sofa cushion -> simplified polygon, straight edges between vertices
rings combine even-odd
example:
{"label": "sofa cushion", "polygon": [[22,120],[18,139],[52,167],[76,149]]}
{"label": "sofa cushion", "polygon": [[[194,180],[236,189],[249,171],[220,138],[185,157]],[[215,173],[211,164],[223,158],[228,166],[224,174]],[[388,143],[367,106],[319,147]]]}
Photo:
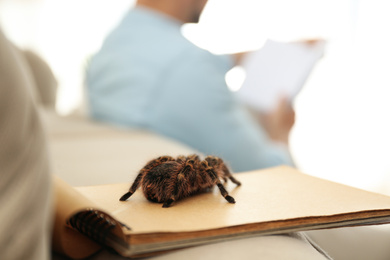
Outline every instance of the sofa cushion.
{"label": "sofa cushion", "polygon": [[193,149],[175,141],[147,131],[138,129],[124,129],[95,122],[81,116],[74,116],[62,117],[49,110],[42,109],[43,120],[45,124],[50,148],[54,173],[72,185],[77,186],[92,185],[123,182],[129,182],[133,180],[138,172],[144,165],[145,163],[154,158],[165,154],[173,156],[182,155],[186,155],[197,152]]}

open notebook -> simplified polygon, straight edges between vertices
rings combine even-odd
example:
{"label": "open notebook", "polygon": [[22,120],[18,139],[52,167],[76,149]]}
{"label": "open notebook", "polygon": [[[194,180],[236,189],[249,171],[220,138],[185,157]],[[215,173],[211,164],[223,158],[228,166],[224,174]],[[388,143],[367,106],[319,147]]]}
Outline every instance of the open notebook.
{"label": "open notebook", "polygon": [[163,253],[170,250],[246,237],[317,229],[386,223],[390,223],[390,197],[365,191],[307,175],[287,166],[283,166],[268,169],[234,174],[243,185],[239,186],[230,183],[225,187],[236,200],[236,204],[230,204],[220,194],[216,187],[210,192],[203,193],[178,201],[170,208],[162,208],[161,204],[149,202],[139,189],[128,201],[119,201],[120,196],[128,190],[130,183],[124,183],[74,188],[56,178],[56,192],[57,202],[54,244],[55,250],[76,258],[85,257],[97,251],[101,244],[111,247],[120,254],[129,257],[136,257]]}

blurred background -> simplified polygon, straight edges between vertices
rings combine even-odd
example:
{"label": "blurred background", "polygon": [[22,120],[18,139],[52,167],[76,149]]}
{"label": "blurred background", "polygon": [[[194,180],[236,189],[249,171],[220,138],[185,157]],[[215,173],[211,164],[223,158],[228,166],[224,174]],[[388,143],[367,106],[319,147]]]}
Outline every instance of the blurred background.
{"label": "blurred background", "polygon": [[[299,169],[309,174],[361,188],[390,194],[390,80],[390,35],[387,28],[390,23],[390,1],[380,0],[209,0],[199,24],[183,26],[183,33],[192,42],[215,53],[229,53],[253,50],[261,47],[267,38],[283,41],[290,41],[308,38],[321,38],[327,41],[325,56],[317,65],[293,104],[296,110],[296,123],[291,135],[291,150]],[[99,49],[103,39],[112,27],[116,25],[126,11],[134,5],[134,0],[69,0],[65,1],[51,0],[0,0],[0,14],[2,27],[11,40],[21,47],[31,49],[39,54],[49,63],[59,82],[57,110],[60,114],[66,115],[83,106],[83,77],[85,65],[89,57]],[[238,69],[229,73],[228,84],[234,90],[239,89],[242,75]]]}

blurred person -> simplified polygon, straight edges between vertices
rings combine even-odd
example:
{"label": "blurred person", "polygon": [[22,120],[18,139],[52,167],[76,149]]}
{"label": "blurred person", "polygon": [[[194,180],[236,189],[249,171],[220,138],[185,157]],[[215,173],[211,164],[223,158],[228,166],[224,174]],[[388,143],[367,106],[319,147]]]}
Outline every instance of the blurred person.
{"label": "blurred person", "polygon": [[[235,172],[270,167],[283,164],[294,165],[288,149],[288,137],[294,122],[294,111],[287,100],[282,99],[277,109],[269,114],[253,117],[228,88],[225,81],[225,73],[233,67],[240,56],[217,56],[192,44],[181,33],[181,26],[185,23],[197,23],[207,0],[138,0],[135,7],[127,13],[121,22],[106,38],[100,50],[90,61],[86,76],[87,92],[91,116],[95,119],[117,125],[147,129],[177,140],[192,147],[204,154],[212,154],[222,157]],[[262,125],[256,120],[261,119]]]}

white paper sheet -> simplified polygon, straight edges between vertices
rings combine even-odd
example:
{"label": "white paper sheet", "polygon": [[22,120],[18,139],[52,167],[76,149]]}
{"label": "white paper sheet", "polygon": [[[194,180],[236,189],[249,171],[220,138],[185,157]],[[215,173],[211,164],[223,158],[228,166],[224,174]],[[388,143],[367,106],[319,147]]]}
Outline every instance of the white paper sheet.
{"label": "white paper sheet", "polygon": [[267,40],[263,48],[248,55],[244,60],[242,65],[246,72],[246,78],[242,86],[238,92],[239,97],[252,108],[257,110],[266,112],[272,110],[276,105],[281,95],[286,96],[292,100],[299,92],[312,70],[318,60],[323,56],[325,47],[325,41],[321,40],[313,44],[309,44],[302,42],[292,42],[288,43],[282,42],[278,42],[271,40]]}

